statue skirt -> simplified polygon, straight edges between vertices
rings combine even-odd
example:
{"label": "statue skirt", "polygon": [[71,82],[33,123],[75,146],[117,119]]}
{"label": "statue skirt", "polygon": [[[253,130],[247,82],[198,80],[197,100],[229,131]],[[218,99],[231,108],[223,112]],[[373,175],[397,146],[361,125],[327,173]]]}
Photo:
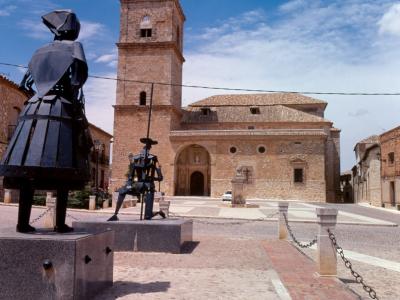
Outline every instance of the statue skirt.
{"label": "statue skirt", "polygon": [[86,182],[90,180],[89,159],[91,140],[87,126],[83,120],[84,116],[83,112],[76,109],[73,103],[59,95],[48,95],[40,99],[34,97],[28,101],[20,115],[13,135],[0,164],[0,176],[4,176],[4,188],[19,188],[21,184],[28,181],[37,189],[56,189],[60,187],[71,189],[82,189]]}

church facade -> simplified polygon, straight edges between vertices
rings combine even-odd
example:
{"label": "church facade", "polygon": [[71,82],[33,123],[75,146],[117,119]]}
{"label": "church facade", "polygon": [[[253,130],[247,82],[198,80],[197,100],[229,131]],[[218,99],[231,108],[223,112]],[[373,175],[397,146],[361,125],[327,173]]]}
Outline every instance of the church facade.
{"label": "church facade", "polygon": [[[249,94],[213,96],[182,108],[181,99],[182,95],[183,35],[185,16],[178,0],[121,0],[120,39],[118,43],[118,77],[125,80],[118,81],[114,123],[114,141],[111,188],[114,190],[124,184],[128,167],[128,154],[139,152],[142,146],[138,140],[146,135],[150,98],[154,99],[150,135],[160,143],[151,149],[159,158],[164,176],[160,189],[168,195],[218,197],[232,188],[231,181],[239,171],[245,178],[245,193],[248,198],[277,199],[294,199],[306,201],[333,202],[340,198],[340,130],[334,128],[332,122],[323,118],[327,102],[297,94]],[[155,82],[154,87],[148,82]]]}

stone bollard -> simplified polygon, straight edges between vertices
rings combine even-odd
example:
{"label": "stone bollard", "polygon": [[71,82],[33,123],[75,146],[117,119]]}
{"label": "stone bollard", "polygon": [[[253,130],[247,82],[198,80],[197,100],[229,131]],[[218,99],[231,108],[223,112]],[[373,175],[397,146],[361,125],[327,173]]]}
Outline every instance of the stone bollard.
{"label": "stone bollard", "polygon": [[44,227],[47,228],[54,228],[56,224],[56,216],[55,212],[56,202],[56,198],[52,197],[54,193],[48,192],[46,198],[46,205],[47,209],[49,209],[48,213],[45,215],[44,220]]}
{"label": "stone bollard", "polygon": [[285,213],[287,217],[288,215],[288,209],[289,203],[287,202],[279,202],[278,205],[279,212],[278,223],[278,235],[280,240],[286,240],[288,236],[288,232],[284,217],[284,215]]}
{"label": "stone bollard", "polygon": [[161,211],[165,213],[166,217],[169,217],[169,213],[170,201],[161,200],[159,203],[159,208]]}
{"label": "stone bollard", "polygon": [[89,195],[89,210],[95,210],[96,208],[96,196],[91,195],[90,197]]}
{"label": "stone bollard", "polygon": [[320,276],[337,276],[337,253],[335,248],[332,244],[327,231],[328,227],[332,231],[334,231],[337,222],[337,218],[338,210],[334,208],[316,208],[317,220],[318,225],[319,223],[319,230],[317,238],[318,242],[317,247],[317,260],[318,272]]}
{"label": "stone bollard", "polygon": [[4,189],[4,203],[12,203],[12,190],[8,189]]}
{"label": "stone bollard", "polygon": [[105,199],[103,202],[103,209],[105,209],[109,207],[109,199]]}

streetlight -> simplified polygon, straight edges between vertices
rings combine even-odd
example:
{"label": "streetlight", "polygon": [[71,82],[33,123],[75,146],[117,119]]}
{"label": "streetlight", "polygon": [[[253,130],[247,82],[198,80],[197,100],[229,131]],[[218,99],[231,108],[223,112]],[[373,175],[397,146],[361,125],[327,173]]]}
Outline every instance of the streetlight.
{"label": "streetlight", "polygon": [[94,146],[96,153],[96,165],[95,182],[96,190],[95,194],[96,198],[96,206],[98,202],[98,197],[99,193],[98,192],[99,188],[98,184],[99,162],[99,154],[102,149],[103,151],[103,145],[100,140],[96,139],[94,142]]}

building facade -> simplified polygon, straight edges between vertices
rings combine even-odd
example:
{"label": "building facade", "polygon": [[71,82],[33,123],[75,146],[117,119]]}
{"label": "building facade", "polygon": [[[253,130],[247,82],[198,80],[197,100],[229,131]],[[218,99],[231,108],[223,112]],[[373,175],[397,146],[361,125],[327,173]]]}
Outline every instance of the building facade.
{"label": "building facade", "polygon": [[[1,159],[11,138],[16,126],[18,117],[20,112],[24,105],[24,103],[28,98],[29,95],[19,89],[18,85],[13,82],[9,80],[5,77],[0,75],[0,159]],[[4,192],[2,183],[3,181],[1,176],[0,179],[0,197],[2,200]],[[13,198],[18,200],[18,193],[13,192]]]}
{"label": "building facade", "polygon": [[376,206],[381,206],[381,152],[379,136],[373,135],[357,143],[354,149],[357,163],[352,170],[354,201],[356,203],[364,202]]}
{"label": "building facade", "polygon": [[91,179],[90,185],[94,188],[98,188],[108,192],[110,177],[111,179],[110,158],[110,151],[112,140],[112,135],[98,127],[90,123],[89,127],[92,138],[95,145],[91,151],[90,157]]}
{"label": "building facade", "polygon": [[400,126],[386,132],[380,136],[381,154],[381,175],[382,197],[382,204],[386,207],[394,207],[400,205]]}
{"label": "building facade", "polygon": [[[334,128],[332,122],[323,118],[327,104],[323,101],[295,94],[229,95],[211,97],[182,108],[181,97],[182,93],[183,31],[185,17],[178,0],[121,0],[120,37],[118,44],[118,77],[126,80],[118,81],[114,123],[112,191],[125,183],[128,166],[128,154],[139,152],[143,146],[138,140],[146,135],[150,99],[154,100],[150,135],[160,143],[151,150],[159,157],[164,176],[161,188],[167,195],[197,195],[218,197],[231,188],[231,181],[237,172],[242,172],[246,178],[246,195],[250,198],[297,199],[308,201],[333,202],[340,198],[340,130]],[[150,82],[163,83],[151,86]]]}

